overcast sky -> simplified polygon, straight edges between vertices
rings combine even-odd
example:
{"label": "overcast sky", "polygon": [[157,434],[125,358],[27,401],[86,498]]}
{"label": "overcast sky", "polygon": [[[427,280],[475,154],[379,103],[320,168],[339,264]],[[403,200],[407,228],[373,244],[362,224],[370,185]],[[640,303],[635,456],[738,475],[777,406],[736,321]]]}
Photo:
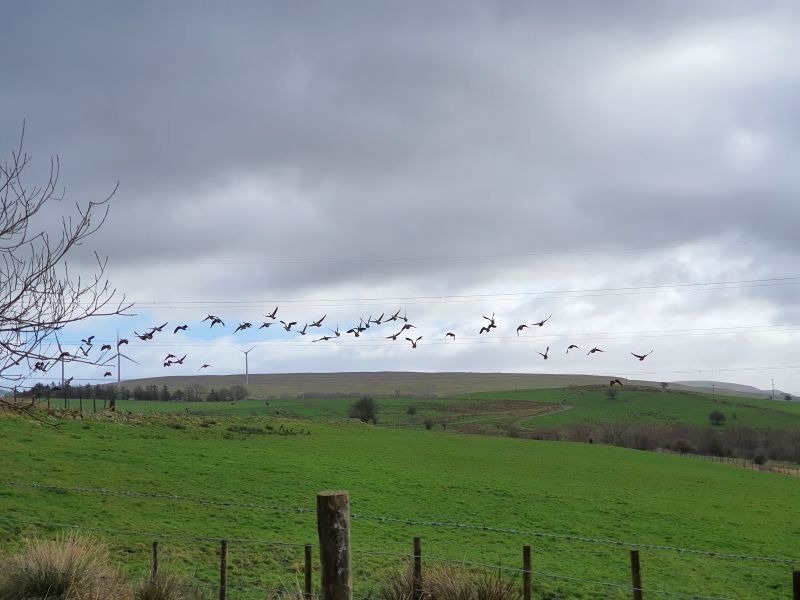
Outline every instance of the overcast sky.
{"label": "overcast sky", "polygon": [[[136,303],[136,317],[96,320],[64,333],[72,341],[94,332],[103,341],[119,333],[132,341],[126,353],[143,364],[124,367],[124,377],[194,372],[205,362],[215,374],[242,372],[241,350],[263,341],[251,355],[251,372],[450,370],[611,374],[655,380],[717,379],[800,392],[800,229],[800,41],[797,3],[667,2],[413,3],[339,2],[323,7],[291,2],[267,3],[16,3],[4,10],[0,26],[0,151],[8,157],[26,119],[25,148],[34,158],[29,181],[58,153],[68,202],[97,200],[119,184],[106,225],[71,258],[78,269],[95,250],[108,257],[111,283]],[[278,317],[306,323],[328,313],[324,324],[349,329],[360,319],[403,308],[422,339],[415,351],[405,339],[386,340],[397,324],[374,326],[360,337],[313,343],[326,329],[305,336],[257,327],[277,303]],[[133,331],[167,321],[171,324],[149,344],[134,344]],[[167,352],[189,354],[184,367],[161,367]],[[565,353],[568,343],[605,349],[605,354]],[[486,336],[477,331],[493,311],[499,327]],[[210,312],[224,318],[225,330],[199,322]],[[74,369],[76,377],[101,377],[104,369]],[[514,330],[553,314],[544,327]],[[246,333],[232,333],[242,320],[254,323]],[[629,355],[655,350],[644,363]],[[172,334],[178,323],[189,324],[189,332]]]}

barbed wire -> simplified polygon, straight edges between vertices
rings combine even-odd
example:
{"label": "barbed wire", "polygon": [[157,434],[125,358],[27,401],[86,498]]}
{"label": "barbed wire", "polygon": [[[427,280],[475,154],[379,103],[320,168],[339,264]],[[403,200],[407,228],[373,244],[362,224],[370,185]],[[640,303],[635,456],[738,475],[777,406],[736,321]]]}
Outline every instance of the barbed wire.
{"label": "barbed wire", "polygon": [[170,539],[215,542],[227,541],[229,543],[301,548],[311,544],[278,541],[259,539],[237,538],[213,536],[203,536],[181,533],[169,533],[133,530],[123,530],[90,526],[53,522],[20,519],[12,517],[0,516],[0,521],[10,522],[43,527],[50,527],[70,529],[79,529],[85,531],[104,533],[115,535],[137,537],[146,537],[154,540],[161,539]]}
{"label": "barbed wire", "polygon": [[[428,521],[379,515],[351,513],[351,520],[367,520],[382,523],[389,523],[413,526],[438,527],[478,531],[510,535],[569,541],[634,549],[642,549],[698,555],[721,559],[762,562],[781,564],[800,564],[800,559],[768,556],[737,554],[701,549],[618,540],[561,533],[497,527],[493,526],[445,521]],[[118,491],[101,488],[71,487],[26,482],[8,481],[0,481],[0,485],[62,492],[93,493],[104,495],[174,501],[185,501],[204,505],[267,510],[305,514],[316,514],[316,509],[283,507],[265,504],[212,500],[187,496],[161,494],[153,492]]]}
{"label": "barbed wire", "polygon": [[164,494],[156,492],[121,491],[102,488],[72,487],[13,481],[0,481],[0,485],[64,492],[87,493],[94,493],[102,495],[173,501],[181,501],[212,506],[257,509],[303,514],[317,514],[315,509],[296,507],[284,507],[266,504],[221,500],[215,500],[188,496]]}

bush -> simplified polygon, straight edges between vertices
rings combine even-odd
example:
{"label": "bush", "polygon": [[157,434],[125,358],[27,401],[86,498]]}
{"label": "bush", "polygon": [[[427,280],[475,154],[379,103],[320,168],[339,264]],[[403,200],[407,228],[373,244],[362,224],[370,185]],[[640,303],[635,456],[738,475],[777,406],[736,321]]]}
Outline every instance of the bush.
{"label": "bush", "polygon": [[726,419],[725,414],[718,410],[713,410],[709,415],[709,419],[713,425],[720,426]]}
{"label": "bush", "polygon": [[684,438],[679,438],[672,443],[672,448],[673,450],[682,454],[695,454],[697,451],[694,445],[688,440]]}
{"label": "bush", "polygon": [[36,539],[28,541],[22,553],[11,558],[0,570],[0,600],[38,600],[51,599],[88,600],[128,600],[130,596],[119,575],[110,565],[107,548],[96,540],[71,534],[54,540],[44,540]]}
{"label": "bush", "polygon": [[374,399],[370,397],[363,397],[351,405],[349,414],[350,418],[355,418],[365,423],[377,423],[377,418],[378,406]]}
{"label": "bush", "polygon": [[423,423],[426,429],[427,430],[431,430],[434,424],[433,420],[431,419],[426,419]]}
{"label": "bush", "polygon": [[763,449],[759,449],[754,453],[753,460],[757,465],[764,465],[767,461],[767,452]]}

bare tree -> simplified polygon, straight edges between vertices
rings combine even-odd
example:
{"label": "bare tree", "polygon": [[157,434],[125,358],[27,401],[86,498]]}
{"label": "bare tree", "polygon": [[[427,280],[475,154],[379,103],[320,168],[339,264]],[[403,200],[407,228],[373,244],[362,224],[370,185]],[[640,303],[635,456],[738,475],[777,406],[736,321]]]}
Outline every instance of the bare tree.
{"label": "bare tree", "polygon": [[[102,358],[99,354],[68,353],[63,350],[58,340],[58,332],[68,325],[94,317],[126,314],[131,305],[112,288],[106,277],[107,259],[102,259],[95,253],[96,267],[88,278],[72,276],[66,262],[67,255],[102,226],[108,213],[108,204],[117,187],[103,200],[82,205],[76,203],[76,214],[61,218],[52,236],[44,223],[48,205],[61,202],[65,195],[58,187],[60,164],[58,156],[50,158],[49,176],[44,184],[30,187],[23,180],[23,174],[31,159],[23,150],[24,123],[19,143],[12,151],[10,160],[0,160],[0,386],[10,389],[39,373],[43,375],[61,361],[88,364],[101,364]],[[20,406],[0,398],[0,403],[7,406]]]}

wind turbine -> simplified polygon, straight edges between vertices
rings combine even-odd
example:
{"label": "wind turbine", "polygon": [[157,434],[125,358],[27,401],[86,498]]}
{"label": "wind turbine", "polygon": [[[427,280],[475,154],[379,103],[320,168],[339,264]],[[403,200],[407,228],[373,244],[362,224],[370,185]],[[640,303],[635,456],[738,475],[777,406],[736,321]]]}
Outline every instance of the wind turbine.
{"label": "wind turbine", "polygon": [[249,369],[248,358],[249,352],[256,348],[254,346],[249,349],[245,351],[246,350],[237,350],[245,355],[245,373],[246,371],[245,386],[249,385]]}
{"label": "wind turbine", "polygon": [[121,358],[124,358],[129,361],[141,366],[139,362],[122,353],[120,349],[119,340],[119,335],[118,331],[116,336],[117,348],[117,353],[109,357],[102,363],[104,366],[116,358],[117,366],[117,381],[119,385],[121,382]]}

